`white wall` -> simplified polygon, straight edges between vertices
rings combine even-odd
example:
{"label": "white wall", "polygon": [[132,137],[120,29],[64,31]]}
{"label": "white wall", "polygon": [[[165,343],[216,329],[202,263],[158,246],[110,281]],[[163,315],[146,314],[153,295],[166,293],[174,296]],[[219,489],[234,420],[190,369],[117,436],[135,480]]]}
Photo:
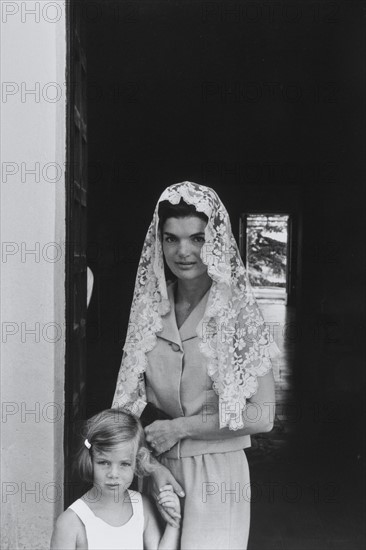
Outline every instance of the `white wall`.
{"label": "white wall", "polygon": [[[66,52],[66,14],[63,2],[11,2],[1,1],[2,47],[2,70],[1,229],[1,296],[2,364],[1,396],[2,402],[2,549],[47,548],[55,517],[63,510],[63,409],[64,405],[65,301],[65,183],[66,109],[65,86]],[[36,174],[27,172],[36,169]]]}

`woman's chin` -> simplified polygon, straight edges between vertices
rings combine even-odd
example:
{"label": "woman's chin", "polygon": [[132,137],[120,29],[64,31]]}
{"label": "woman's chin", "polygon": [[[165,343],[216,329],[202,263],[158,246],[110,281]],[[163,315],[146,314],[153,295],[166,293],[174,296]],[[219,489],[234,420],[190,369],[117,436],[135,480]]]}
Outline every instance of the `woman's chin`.
{"label": "woman's chin", "polygon": [[188,274],[188,273],[186,274],[181,274],[177,275],[177,279],[184,281],[187,280],[194,280],[199,278],[199,276],[192,274]]}
{"label": "woman's chin", "polygon": [[174,273],[177,278],[178,279],[184,281],[191,281],[196,280],[198,281],[206,278],[207,272],[208,271],[201,272],[197,270],[193,269],[189,269],[191,270],[176,270]]}

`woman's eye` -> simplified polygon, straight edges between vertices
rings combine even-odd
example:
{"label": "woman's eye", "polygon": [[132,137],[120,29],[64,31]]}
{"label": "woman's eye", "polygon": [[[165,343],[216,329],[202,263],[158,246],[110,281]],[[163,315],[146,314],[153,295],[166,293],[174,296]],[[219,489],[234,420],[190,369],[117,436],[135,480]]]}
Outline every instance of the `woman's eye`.
{"label": "woman's eye", "polygon": [[165,238],[165,242],[170,243],[175,241],[175,238],[171,236],[166,236]]}
{"label": "woman's eye", "polygon": [[121,465],[124,467],[128,467],[131,466],[131,463],[127,462],[123,462]]}
{"label": "woman's eye", "polygon": [[202,236],[198,236],[194,238],[194,241],[199,243],[203,243],[205,242],[205,238]]}
{"label": "woman's eye", "polygon": [[98,461],[97,464],[102,465],[106,465],[107,463],[107,461]]}

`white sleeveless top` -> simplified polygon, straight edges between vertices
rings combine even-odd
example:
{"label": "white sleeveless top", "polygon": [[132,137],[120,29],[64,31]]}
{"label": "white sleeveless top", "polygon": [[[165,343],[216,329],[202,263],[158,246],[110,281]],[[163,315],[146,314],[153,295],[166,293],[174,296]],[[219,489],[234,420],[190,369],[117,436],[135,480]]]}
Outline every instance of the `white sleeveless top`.
{"label": "white sleeveless top", "polygon": [[142,497],[140,493],[128,490],[129,497],[133,508],[133,514],[129,521],[123,525],[118,527],[112,526],[96,516],[85,502],[81,499],[76,500],[69,508],[75,512],[83,523],[85,527],[88,544],[88,550],[143,550],[143,539],[144,521]]}

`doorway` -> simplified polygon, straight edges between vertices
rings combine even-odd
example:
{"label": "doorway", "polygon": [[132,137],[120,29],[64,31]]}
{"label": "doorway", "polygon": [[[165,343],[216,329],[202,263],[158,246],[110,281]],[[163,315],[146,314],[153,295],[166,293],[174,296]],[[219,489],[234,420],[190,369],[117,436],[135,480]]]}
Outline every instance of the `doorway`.
{"label": "doorway", "polygon": [[269,212],[241,213],[239,232],[239,244],[241,255],[246,266],[250,283],[257,300],[269,303],[282,303],[286,305],[291,301],[294,285],[292,280],[293,266],[293,256],[292,233],[293,217],[288,213]]}

